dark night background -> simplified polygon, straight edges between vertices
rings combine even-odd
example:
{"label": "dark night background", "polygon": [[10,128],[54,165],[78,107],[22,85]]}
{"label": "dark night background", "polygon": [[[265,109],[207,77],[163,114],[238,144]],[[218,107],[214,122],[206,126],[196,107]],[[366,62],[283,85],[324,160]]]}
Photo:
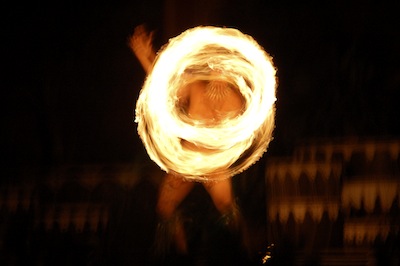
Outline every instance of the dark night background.
{"label": "dark night background", "polygon": [[51,1],[12,2],[2,8],[3,38],[1,109],[2,116],[1,146],[4,180],[12,179],[14,171],[27,167],[47,168],[65,164],[96,164],[148,162],[147,155],[136,132],[136,126],[133,122],[135,103],[146,74],[127,46],[127,39],[137,25],[144,23],[156,33],[155,47],[159,48],[170,38],[191,27],[206,24],[236,28],[252,36],[273,56],[278,72],[279,86],[277,90],[277,118],[274,139],[266,156],[278,156],[290,154],[295,144],[304,139],[323,138],[358,137],[399,138],[400,134],[400,103],[400,36],[399,1],[296,1],[239,0],[193,1],[132,0],[128,1]]}
{"label": "dark night background", "polygon": [[300,139],[314,137],[367,136],[398,136],[400,132],[398,119],[400,79],[399,5],[383,1],[320,1],[289,4],[285,1],[215,1],[212,11],[200,4],[197,10],[190,4],[178,7],[174,30],[165,31],[165,10],[163,1],[135,1],[112,2],[108,1],[88,2],[67,1],[16,3],[3,10],[4,25],[3,30],[3,73],[5,77],[2,88],[3,125],[1,147],[7,164],[55,164],[69,162],[88,162],[132,161],[143,152],[132,121],[135,102],[145,75],[125,42],[137,24],[143,23],[156,32],[155,47],[159,48],[167,39],[192,26],[206,24],[234,27],[253,36],[274,58],[279,80],[275,139],[271,147],[270,153],[286,153],[294,142]]}

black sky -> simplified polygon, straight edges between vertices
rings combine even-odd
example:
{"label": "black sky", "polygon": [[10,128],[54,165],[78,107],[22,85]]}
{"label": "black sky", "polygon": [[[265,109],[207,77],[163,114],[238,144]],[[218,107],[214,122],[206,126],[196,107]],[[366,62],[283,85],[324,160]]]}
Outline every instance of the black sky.
{"label": "black sky", "polygon": [[[134,105],[145,76],[140,66],[126,45],[126,39],[136,25],[143,23],[156,32],[155,46],[159,47],[171,37],[165,28],[163,1],[136,1],[115,2],[109,1],[85,2],[70,1],[36,2],[28,4],[16,3],[4,9],[3,63],[5,78],[2,88],[3,122],[1,148],[6,158],[5,162],[10,165],[35,164],[129,162],[144,155],[144,151],[136,132],[133,116]],[[271,154],[286,154],[296,141],[306,138],[323,138],[353,136],[396,137],[400,135],[399,119],[400,55],[399,5],[379,1],[317,1],[289,4],[284,1],[229,1],[221,0],[209,15],[206,7],[182,13],[183,6],[178,11],[176,32],[204,23],[237,28],[253,36],[273,57],[278,70],[279,81],[275,138],[270,149]]]}

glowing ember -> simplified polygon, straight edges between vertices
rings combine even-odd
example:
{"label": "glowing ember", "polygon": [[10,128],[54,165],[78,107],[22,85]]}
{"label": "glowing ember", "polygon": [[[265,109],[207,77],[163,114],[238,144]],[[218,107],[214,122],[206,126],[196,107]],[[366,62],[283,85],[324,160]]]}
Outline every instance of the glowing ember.
{"label": "glowing ember", "polygon": [[[186,31],[173,39],[158,53],[153,69],[146,80],[136,105],[136,120],[139,134],[151,159],[165,171],[180,174],[186,178],[198,181],[210,180],[210,174],[218,173],[226,178],[241,172],[256,162],[266,150],[271,138],[274,125],[274,110],[276,82],[275,75],[276,71],[271,58],[251,37],[235,29],[212,27],[198,27]],[[191,117],[182,110],[182,95],[188,85],[198,82],[208,82],[208,84],[216,84],[220,81],[224,82],[241,94],[244,104],[241,112],[232,116],[226,115],[217,120],[207,121]],[[198,148],[192,150],[188,143]],[[214,90],[218,90],[217,84]]]}

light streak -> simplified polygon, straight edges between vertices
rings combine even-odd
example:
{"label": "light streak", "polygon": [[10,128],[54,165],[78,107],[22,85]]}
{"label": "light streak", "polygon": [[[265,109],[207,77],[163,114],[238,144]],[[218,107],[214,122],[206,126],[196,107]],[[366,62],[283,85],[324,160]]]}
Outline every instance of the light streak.
{"label": "light streak", "polygon": [[[275,112],[276,71],[271,58],[253,38],[235,29],[214,27],[205,27],[201,26],[186,31],[169,41],[158,54],[152,70],[146,79],[137,102],[135,113],[138,126],[138,132],[151,159],[161,167],[164,171],[178,174],[195,181],[207,181],[211,179],[231,177],[243,171],[260,159],[272,138]],[[211,126],[196,120],[192,120],[181,112],[179,94],[186,85],[196,81],[205,80],[211,81],[215,79],[222,80],[237,88],[245,101],[243,112],[239,115],[221,120]],[[182,139],[200,148],[196,149],[189,149],[182,145]]]}

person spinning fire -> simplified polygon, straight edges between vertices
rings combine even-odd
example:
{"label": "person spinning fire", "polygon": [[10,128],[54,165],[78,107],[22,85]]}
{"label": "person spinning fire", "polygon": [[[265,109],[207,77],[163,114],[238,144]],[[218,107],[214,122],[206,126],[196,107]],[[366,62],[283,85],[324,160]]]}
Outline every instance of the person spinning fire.
{"label": "person spinning fire", "polygon": [[[189,121],[196,122],[199,126],[212,127],[224,119],[230,119],[238,116],[243,112],[245,100],[236,87],[222,79],[218,79],[218,71],[210,70],[210,78],[191,82],[178,90],[178,99],[180,108]],[[168,248],[169,243],[161,243],[166,239],[172,239],[177,252],[185,254],[189,251],[183,224],[176,210],[197,183],[176,173],[166,173],[164,180],[160,186],[156,209],[160,220],[157,230],[156,242],[161,246]],[[239,232],[243,227],[243,222],[234,196],[231,179],[227,174],[216,173],[209,175],[208,181],[201,182],[210,196],[216,208],[221,215],[222,224],[234,232]],[[153,39],[153,32],[148,32],[142,24],[135,28],[133,35],[129,37],[128,44],[147,74],[151,73],[156,56],[152,43]],[[206,154],[214,150],[181,139],[182,147]]]}

